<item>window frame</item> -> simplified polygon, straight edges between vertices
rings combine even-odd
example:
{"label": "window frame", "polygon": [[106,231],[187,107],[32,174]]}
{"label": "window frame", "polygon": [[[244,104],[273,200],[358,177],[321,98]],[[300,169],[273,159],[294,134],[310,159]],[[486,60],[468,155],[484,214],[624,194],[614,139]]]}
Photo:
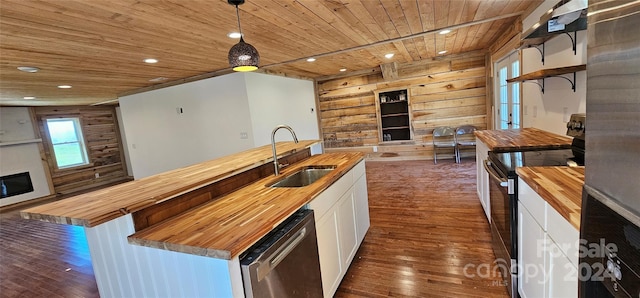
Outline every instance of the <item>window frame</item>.
{"label": "window frame", "polygon": [[[84,131],[81,116],[77,115],[62,115],[60,116],[43,118],[43,123],[47,136],[47,140],[50,150],[51,159],[53,162],[52,166],[53,166],[55,171],[61,171],[74,170],[83,168],[92,167],[93,163],[90,159]],[[74,126],[77,138],[80,139],[76,142],[80,145],[84,159],[84,163],[60,167],[58,163],[58,159],[56,155],[55,145],[52,139],[50,130],[48,125],[49,121],[63,121],[65,120],[70,120],[74,122]]]}

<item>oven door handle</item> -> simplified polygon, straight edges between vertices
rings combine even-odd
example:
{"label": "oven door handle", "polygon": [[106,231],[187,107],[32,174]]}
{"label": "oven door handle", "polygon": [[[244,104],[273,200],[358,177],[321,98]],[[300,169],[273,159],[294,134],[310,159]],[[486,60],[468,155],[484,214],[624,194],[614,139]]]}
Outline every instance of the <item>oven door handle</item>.
{"label": "oven door handle", "polygon": [[488,173],[491,178],[499,182],[500,186],[503,187],[508,187],[508,180],[500,177],[493,167],[490,165],[490,161],[486,160],[484,160],[484,167],[485,169]]}

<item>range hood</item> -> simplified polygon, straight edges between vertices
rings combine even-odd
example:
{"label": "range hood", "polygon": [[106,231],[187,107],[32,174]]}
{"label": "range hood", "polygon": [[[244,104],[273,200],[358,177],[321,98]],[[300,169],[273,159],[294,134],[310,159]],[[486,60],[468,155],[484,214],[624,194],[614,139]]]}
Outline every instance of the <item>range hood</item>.
{"label": "range hood", "polygon": [[558,34],[578,31],[587,29],[587,9],[588,5],[587,0],[562,0],[551,9],[541,16],[540,20],[523,34],[524,44],[539,44]]}

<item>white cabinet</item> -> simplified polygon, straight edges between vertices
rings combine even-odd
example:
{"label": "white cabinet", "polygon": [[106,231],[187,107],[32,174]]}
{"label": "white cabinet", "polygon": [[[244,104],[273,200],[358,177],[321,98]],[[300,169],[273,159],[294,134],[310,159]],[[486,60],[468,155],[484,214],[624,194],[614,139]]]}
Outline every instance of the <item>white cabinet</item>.
{"label": "white cabinet", "polygon": [[364,161],[362,161],[308,204],[309,209],[313,209],[316,222],[316,231],[324,297],[333,297],[333,296],[353,259],[369,227],[369,216],[365,169]]}
{"label": "white cabinet", "polygon": [[338,218],[336,212],[330,212],[324,216],[319,220],[316,216],[316,230],[320,265],[322,282],[324,294],[327,298],[327,292],[331,289],[337,289],[343,275],[342,273],[344,269],[343,266],[340,253],[341,252],[338,234],[339,234],[338,225]]}
{"label": "white cabinet", "polygon": [[[356,220],[356,228],[357,240],[359,244],[363,241],[364,237],[370,226],[369,208],[368,201],[368,196],[367,187],[366,176],[363,171],[361,175],[356,181],[354,187],[355,187],[354,192]],[[362,165],[364,166],[364,162]]]}
{"label": "white cabinet", "polygon": [[527,184],[519,178],[518,187],[518,287],[521,297],[546,297],[553,298],[578,297],[578,246],[579,232],[550,205]]}
{"label": "white cabinet", "polygon": [[356,230],[355,204],[353,191],[349,191],[343,195],[338,204],[336,211],[338,216],[340,249],[341,249],[341,256],[343,267],[346,270],[354,257],[358,247]]}
{"label": "white cabinet", "polygon": [[476,137],[476,150],[477,182],[477,193],[483,208],[486,216],[489,222],[491,222],[490,202],[489,197],[489,177],[488,173],[484,168],[484,163],[488,156],[488,146]]}
{"label": "white cabinet", "polygon": [[523,205],[519,202],[518,209],[518,264],[520,264],[518,271],[518,290],[522,298],[540,298],[545,297],[545,275],[542,273],[545,262],[545,254],[539,249],[546,246],[546,237],[545,232]]}

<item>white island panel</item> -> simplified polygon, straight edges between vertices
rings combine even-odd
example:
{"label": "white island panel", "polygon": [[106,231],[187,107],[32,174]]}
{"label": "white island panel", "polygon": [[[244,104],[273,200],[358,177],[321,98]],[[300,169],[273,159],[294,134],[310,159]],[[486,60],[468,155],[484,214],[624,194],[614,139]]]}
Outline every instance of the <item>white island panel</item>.
{"label": "white island panel", "polygon": [[127,236],[134,233],[132,216],[130,214],[91,228],[85,228],[87,239],[89,246],[95,275],[101,297],[244,297],[239,261],[237,257],[230,261],[128,244]]}

